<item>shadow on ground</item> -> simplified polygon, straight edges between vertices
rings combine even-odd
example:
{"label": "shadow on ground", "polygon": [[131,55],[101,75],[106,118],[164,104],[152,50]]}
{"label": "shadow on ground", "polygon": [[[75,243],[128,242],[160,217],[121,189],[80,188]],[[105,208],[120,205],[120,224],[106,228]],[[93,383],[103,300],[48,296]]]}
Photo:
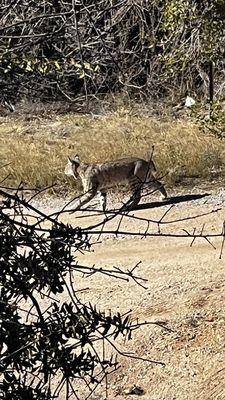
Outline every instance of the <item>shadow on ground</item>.
{"label": "shadow on ground", "polygon": [[148,203],[140,204],[135,207],[134,210],[142,210],[146,209],[153,208],[161,207],[165,205],[169,205],[176,204],[184,202],[197,200],[201,199],[210,195],[209,193],[205,193],[203,194],[192,194],[176,196],[170,197],[166,199],[161,201],[157,201]]}
{"label": "shadow on ground", "polygon": [[[172,205],[190,201],[198,200],[208,196],[210,195],[209,193],[205,193],[203,194],[193,194],[174,196],[168,198],[164,200],[151,202],[142,204],[138,204],[136,207],[129,211],[135,211],[149,209],[158,208],[167,205]],[[95,216],[101,214],[103,214],[103,211],[87,207],[87,208],[82,209],[82,211],[86,211],[93,212],[94,210],[94,214],[77,216],[77,218],[85,218],[89,216]],[[124,212],[128,212],[125,207],[124,210],[122,209],[107,210],[104,214],[112,214]]]}

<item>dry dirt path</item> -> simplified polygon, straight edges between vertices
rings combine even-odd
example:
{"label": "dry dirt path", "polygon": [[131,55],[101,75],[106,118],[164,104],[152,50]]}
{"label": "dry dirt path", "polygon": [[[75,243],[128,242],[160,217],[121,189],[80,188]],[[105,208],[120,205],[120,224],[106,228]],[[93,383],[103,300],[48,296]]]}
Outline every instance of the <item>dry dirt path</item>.
{"label": "dry dirt path", "polygon": [[[133,283],[110,279],[100,274],[87,278],[77,277],[77,288],[89,288],[84,292],[83,300],[93,302],[103,309],[122,312],[131,309],[134,316],[142,320],[160,322],[173,331],[169,332],[155,326],[146,326],[137,332],[127,348],[137,355],[165,362],[165,367],[124,358],[119,359],[123,367],[110,379],[109,399],[138,398],[134,395],[125,395],[123,391],[135,385],[141,386],[145,393],[141,398],[148,400],[225,399],[225,253],[219,258],[222,238],[213,239],[212,243],[216,250],[202,238],[196,240],[190,248],[191,238],[148,237],[144,238],[123,235],[117,238],[108,235],[101,237],[101,243],[94,245],[94,251],[77,257],[82,264],[102,266],[108,268],[116,265],[125,270],[141,261],[137,274],[147,279],[146,290]],[[162,227],[162,232],[179,234],[184,230],[200,232],[204,226],[204,233],[220,233],[225,219],[225,190],[218,189],[208,198],[175,206],[164,219],[168,221],[195,216],[213,211],[213,213],[194,219],[169,224]],[[120,228],[124,231],[137,232],[146,230],[146,222],[125,218]],[[73,225],[89,226],[99,219],[89,215],[85,218],[76,218],[80,215],[70,215],[62,218]],[[158,220],[169,206],[158,209],[138,211],[133,215]],[[119,221],[109,222],[109,229],[115,229]],[[151,223],[150,232],[157,232],[157,226]]]}

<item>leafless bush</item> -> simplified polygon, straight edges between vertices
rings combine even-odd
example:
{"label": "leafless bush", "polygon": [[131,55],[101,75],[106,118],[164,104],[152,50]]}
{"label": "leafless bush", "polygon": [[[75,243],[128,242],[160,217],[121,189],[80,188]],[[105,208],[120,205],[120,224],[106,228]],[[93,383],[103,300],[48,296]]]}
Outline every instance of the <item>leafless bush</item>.
{"label": "leafless bush", "polygon": [[[64,392],[66,400],[72,394],[78,399],[74,383],[79,380],[85,391],[82,398],[86,398],[105,380],[110,372],[117,370],[118,366],[117,356],[101,350],[109,346],[115,354],[117,350],[115,342],[119,335],[127,340],[131,339],[133,333],[141,324],[131,318],[130,313],[123,315],[119,313],[115,315],[98,310],[96,305],[82,303],[76,290],[73,277],[75,271],[87,276],[96,273],[106,274],[110,277],[127,280],[132,279],[140,285],[145,281],[136,275],[135,268],[127,272],[114,268],[110,270],[80,265],[77,261],[76,254],[90,249],[91,245],[90,237],[83,229],[63,224],[57,221],[60,213],[54,216],[48,216],[33,206],[31,202],[37,193],[33,194],[27,201],[24,197],[23,191],[10,194],[1,188],[0,193],[3,199],[0,209],[0,264],[1,268],[0,285],[0,399],[52,399]],[[61,293],[67,293],[68,301],[60,301]],[[49,307],[43,302],[43,297],[49,301]],[[147,360],[159,364],[164,364],[159,361]],[[128,357],[137,357],[127,354]],[[50,223],[50,228],[45,226]]]}
{"label": "leafless bush", "polygon": [[[73,274],[79,272],[86,276],[99,273],[107,275],[111,279],[133,280],[143,288],[146,280],[136,274],[137,265],[125,272],[118,267],[106,268],[91,267],[80,264],[77,260],[77,253],[88,251],[92,245],[90,237],[100,237],[105,234],[122,235],[171,237],[175,238],[182,237],[192,239],[192,243],[199,238],[206,240],[210,244],[213,237],[222,237],[221,256],[224,243],[224,228],[218,233],[211,234],[183,229],[182,233],[175,234],[163,233],[163,226],[177,221],[166,221],[165,217],[169,214],[173,203],[204,197],[206,195],[192,195],[174,198],[166,202],[140,205],[137,209],[161,207],[166,204],[170,205],[158,220],[142,218],[129,213],[124,205],[118,210],[111,210],[96,224],[83,228],[66,225],[58,220],[63,213],[77,212],[69,204],[59,211],[48,215],[33,206],[33,201],[41,191],[27,192],[19,188],[14,191],[0,188],[0,194],[3,199],[0,208],[0,265],[1,269],[0,280],[0,399],[51,399],[60,396],[79,398],[75,384],[78,380],[84,388],[82,398],[88,398],[105,379],[107,392],[107,376],[119,367],[117,355],[141,359],[135,355],[119,350],[116,345],[117,337],[122,336],[127,342],[135,330],[144,324],[132,319],[130,312],[124,315],[99,311],[96,305],[84,304],[80,299]],[[146,229],[142,232],[122,232],[121,223],[125,217],[146,222]],[[108,230],[107,223],[120,216],[116,229]],[[61,302],[61,293],[67,293],[68,301]],[[179,221],[193,220],[200,218],[200,214]],[[145,361],[163,365],[162,361],[143,359]],[[149,228],[153,225],[158,226],[158,233]],[[43,297],[49,301],[48,308],[43,301]],[[106,352],[106,347],[112,350]],[[160,327],[160,323],[154,323]]]}
{"label": "leafless bush", "polygon": [[219,1],[211,2],[205,0],[201,3],[192,1],[174,0],[170,2],[165,1],[127,0],[105,0],[98,2],[94,0],[68,1],[56,0],[37,2],[30,0],[13,1],[3,0],[1,6],[0,19],[1,23],[0,34],[0,69],[2,100],[10,104],[23,97],[31,99],[37,97],[43,100],[62,98],[70,102],[79,97],[81,104],[93,96],[110,92],[125,91],[145,98],[172,95],[176,92],[183,93],[186,89],[206,93],[208,84],[208,64],[210,60],[220,62],[216,85],[218,90],[222,96],[221,85],[224,79],[223,49],[224,45],[223,24],[224,13]]}

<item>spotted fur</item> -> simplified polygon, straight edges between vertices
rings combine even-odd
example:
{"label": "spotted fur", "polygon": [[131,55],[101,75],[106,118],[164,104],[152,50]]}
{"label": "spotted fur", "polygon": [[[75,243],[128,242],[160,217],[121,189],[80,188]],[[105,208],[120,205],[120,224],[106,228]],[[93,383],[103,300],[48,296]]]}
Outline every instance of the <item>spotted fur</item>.
{"label": "spotted fur", "polygon": [[120,159],[103,163],[81,163],[78,154],[73,159],[69,158],[65,170],[65,174],[73,176],[76,179],[80,178],[82,182],[84,193],[79,202],[80,207],[86,204],[100,192],[101,198],[101,204],[104,212],[106,208],[106,195],[107,189],[113,187],[118,184],[128,183],[132,194],[128,205],[130,209],[134,208],[139,202],[141,198],[141,191],[143,184],[147,184],[154,190],[159,190],[164,198],[168,197],[166,191],[162,183],[155,178],[156,169],[152,160],[148,161],[140,158],[132,157]]}

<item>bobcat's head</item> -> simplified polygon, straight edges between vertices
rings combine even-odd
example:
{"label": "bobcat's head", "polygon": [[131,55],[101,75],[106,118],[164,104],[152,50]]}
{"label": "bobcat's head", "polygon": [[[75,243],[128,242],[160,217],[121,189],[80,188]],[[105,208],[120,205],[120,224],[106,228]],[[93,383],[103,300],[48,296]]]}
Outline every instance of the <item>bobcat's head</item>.
{"label": "bobcat's head", "polygon": [[72,159],[69,157],[68,156],[68,161],[64,171],[66,175],[70,176],[74,176],[75,180],[76,179],[80,176],[79,175],[78,169],[80,165],[80,160],[78,155],[74,155],[76,156]]}

